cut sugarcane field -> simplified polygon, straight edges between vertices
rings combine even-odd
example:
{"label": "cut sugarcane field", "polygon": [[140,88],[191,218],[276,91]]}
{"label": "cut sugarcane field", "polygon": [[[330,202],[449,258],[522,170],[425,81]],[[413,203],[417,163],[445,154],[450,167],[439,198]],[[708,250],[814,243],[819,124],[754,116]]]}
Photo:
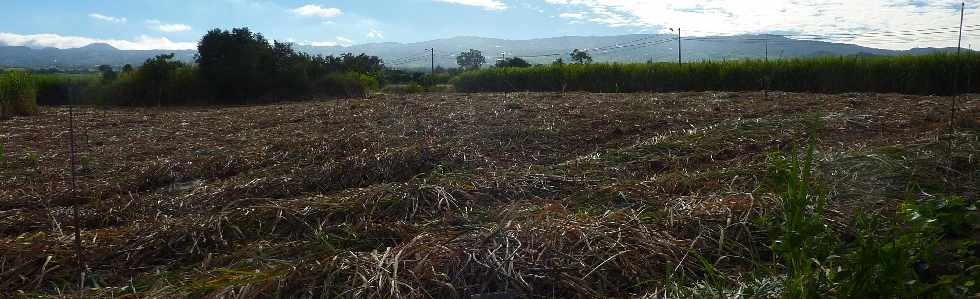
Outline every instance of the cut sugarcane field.
{"label": "cut sugarcane field", "polygon": [[[899,28],[874,18],[849,18],[862,4],[837,4],[838,24],[810,27],[708,33],[671,27],[648,17],[649,12],[667,12],[750,26],[743,4],[704,2],[700,9],[592,1],[422,1],[418,6],[470,18],[449,31],[402,32],[394,25],[422,27],[428,20],[386,13],[412,6],[398,2],[296,4],[283,1],[194,4],[185,0],[187,25],[159,21],[181,17],[157,7],[160,18],[98,4],[73,4],[66,22],[94,23],[58,33],[35,34],[0,20],[0,298],[976,298],[980,293],[980,54],[970,49],[976,16],[969,4],[924,1]],[[152,33],[135,40],[100,36],[103,26],[140,27]],[[512,39],[476,38],[465,33],[496,36],[496,30],[542,26]],[[11,5],[16,16],[47,15],[38,7],[55,0]],[[957,26],[920,23],[920,17],[954,14]],[[197,8],[218,6],[241,15],[230,17]],[[898,4],[869,12],[890,15],[903,12]],[[501,29],[483,26],[484,20],[510,21]],[[521,14],[555,15],[547,20],[523,20]],[[619,35],[626,29],[651,29],[650,33]],[[337,37],[314,43],[315,33]],[[348,40],[362,26],[377,26]],[[909,47],[914,39],[934,48]],[[585,33],[557,37],[574,28]],[[151,10],[156,4],[127,4]],[[732,11],[721,18],[712,9]]]}

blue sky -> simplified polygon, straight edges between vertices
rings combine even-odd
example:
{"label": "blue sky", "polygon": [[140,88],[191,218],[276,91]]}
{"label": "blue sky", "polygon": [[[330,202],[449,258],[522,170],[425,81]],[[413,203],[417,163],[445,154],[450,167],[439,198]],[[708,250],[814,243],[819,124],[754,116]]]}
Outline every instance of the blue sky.
{"label": "blue sky", "polygon": [[[749,33],[802,33],[875,47],[902,48],[929,46],[955,46],[956,35],[945,30],[929,34],[883,34],[856,37],[838,35],[842,33],[896,32],[957,26],[959,22],[959,1],[946,0],[695,0],[671,2],[648,0],[298,0],[3,0],[4,18],[0,18],[0,43],[12,45],[75,47],[94,42],[105,42],[124,49],[190,49],[207,29],[248,26],[272,39],[319,45],[345,45],[378,42],[413,42],[461,35],[521,39],[570,35],[605,35],[665,32],[671,27],[682,27],[691,35],[715,35]],[[975,3],[967,8],[967,25],[980,20]],[[980,42],[970,31],[963,46]]]}

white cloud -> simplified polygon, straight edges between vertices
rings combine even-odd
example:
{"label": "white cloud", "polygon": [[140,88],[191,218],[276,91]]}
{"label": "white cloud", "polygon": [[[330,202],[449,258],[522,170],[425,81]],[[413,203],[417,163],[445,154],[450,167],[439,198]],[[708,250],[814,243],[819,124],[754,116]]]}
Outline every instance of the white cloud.
{"label": "white cloud", "polygon": [[297,15],[307,17],[320,17],[327,18],[334,17],[338,16],[342,14],[341,10],[337,8],[326,8],[319,5],[312,4],[308,4],[297,8],[289,10]]}
{"label": "white cloud", "polygon": [[498,0],[435,0],[433,1],[448,3],[480,7],[487,10],[495,10],[499,11],[501,10],[505,10],[509,7],[506,4]]}
{"label": "white cloud", "polygon": [[50,33],[42,34],[23,35],[19,34],[0,32],[0,43],[13,46],[51,47],[64,49],[69,48],[76,48],[95,43],[105,43],[117,48],[125,50],[181,50],[196,49],[196,43],[190,42],[175,42],[170,40],[165,37],[154,37],[142,35],[133,40],[103,39],[98,39],[86,37],[70,36],[64,36]]}
{"label": "white cloud", "polygon": [[309,45],[319,47],[332,47],[340,45],[336,42],[314,42],[306,41],[308,42],[300,43],[304,45]]}
{"label": "white cloud", "polygon": [[[630,27],[663,32],[667,28],[683,28],[687,35],[714,35],[756,33],[792,33],[809,34],[832,37],[836,41],[861,44],[867,46],[897,49],[932,46],[941,47],[956,45],[956,33],[950,32],[903,37],[876,35],[872,34],[854,38],[842,38],[841,33],[895,32],[924,29],[953,27],[959,24],[959,0],[926,0],[922,1],[890,0],[835,1],[821,0],[700,0],[678,1],[618,0],[544,0],[548,3],[574,11],[561,16],[575,19],[577,14],[581,14],[586,21],[613,27]],[[967,9],[966,20],[980,18],[976,9]],[[980,42],[980,38],[972,38],[974,43]]]}
{"label": "white cloud", "polygon": [[344,37],[338,36],[335,41],[305,41],[297,43],[303,45],[319,47],[332,47],[339,46],[348,47],[354,44],[352,40]]}
{"label": "white cloud", "polygon": [[88,15],[89,17],[97,20],[109,22],[114,23],[126,23],[128,20],[124,17],[117,17],[109,16],[97,13],[92,13]]}
{"label": "white cloud", "polygon": [[192,30],[192,27],[188,25],[182,24],[162,24],[157,27],[158,31],[169,32],[179,32],[188,31]]}
{"label": "white cloud", "polygon": [[353,40],[343,37],[339,36],[335,38],[342,44],[345,45],[349,45],[353,43]]}
{"label": "white cloud", "polygon": [[585,14],[581,13],[562,13],[558,15],[560,16],[559,17],[565,18],[576,19],[583,19],[585,18]]}
{"label": "white cloud", "polygon": [[151,19],[146,21],[147,24],[151,25],[150,27],[158,31],[171,33],[174,32],[180,32],[189,31],[193,29],[190,25],[176,23],[174,24],[167,24],[155,19]]}
{"label": "white cloud", "polygon": [[366,36],[369,38],[376,39],[384,39],[384,33],[381,31],[375,29],[371,29],[367,34]]}

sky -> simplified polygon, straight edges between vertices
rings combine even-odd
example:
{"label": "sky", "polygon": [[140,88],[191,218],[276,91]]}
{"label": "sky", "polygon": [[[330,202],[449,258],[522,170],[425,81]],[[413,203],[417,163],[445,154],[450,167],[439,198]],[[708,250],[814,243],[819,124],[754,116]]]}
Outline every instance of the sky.
{"label": "sky", "polygon": [[[768,33],[805,35],[799,38],[839,41],[880,48],[896,49],[957,46],[956,28],[960,21],[960,0],[689,0],[683,1],[625,0],[277,0],[1,0],[4,18],[0,18],[0,44],[39,47],[74,48],[97,42],[107,43],[121,49],[195,49],[197,40],[209,29],[247,26],[271,39],[307,45],[330,46],[385,42],[415,42],[459,36],[473,36],[515,39],[526,39],[575,35],[612,35],[642,33],[670,33],[672,28],[680,28],[685,36],[701,36]],[[964,46],[980,47],[980,2],[966,3]]]}

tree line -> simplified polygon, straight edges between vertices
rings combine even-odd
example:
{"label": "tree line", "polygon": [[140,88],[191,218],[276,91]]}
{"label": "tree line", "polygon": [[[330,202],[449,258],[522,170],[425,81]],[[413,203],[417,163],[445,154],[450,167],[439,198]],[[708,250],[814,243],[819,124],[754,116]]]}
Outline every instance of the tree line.
{"label": "tree line", "polygon": [[286,98],[314,95],[339,96],[359,96],[378,86],[384,75],[383,60],[376,56],[349,53],[337,56],[329,55],[313,55],[296,50],[291,43],[267,40],[264,36],[245,27],[228,30],[214,29],[206,33],[198,43],[198,53],[193,64],[177,61],[172,54],[159,55],[146,60],[139,68],[127,64],[117,73],[110,65],[99,66],[102,79],[97,82],[67,78],[41,86],[50,96],[38,100],[43,104],[66,104],[72,96],[74,101],[95,104],[138,106],[155,106],[197,104],[238,104],[268,102]]}
{"label": "tree line", "polygon": [[[487,63],[486,57],[479,50],[473,49],[469,49],[456,56],[458,65],[465,70],[477,70]],[[526,60],[520,57],[505,57],[496,61],[494,65],[497,68],[525,68],[535,66]],[[574,64],[590,64],[594,61],[591,56],[586,50],[575,49],[567,55]],[[562,57],[558,57],[552,63],[552,65],[561,65],[565,64]]]}

